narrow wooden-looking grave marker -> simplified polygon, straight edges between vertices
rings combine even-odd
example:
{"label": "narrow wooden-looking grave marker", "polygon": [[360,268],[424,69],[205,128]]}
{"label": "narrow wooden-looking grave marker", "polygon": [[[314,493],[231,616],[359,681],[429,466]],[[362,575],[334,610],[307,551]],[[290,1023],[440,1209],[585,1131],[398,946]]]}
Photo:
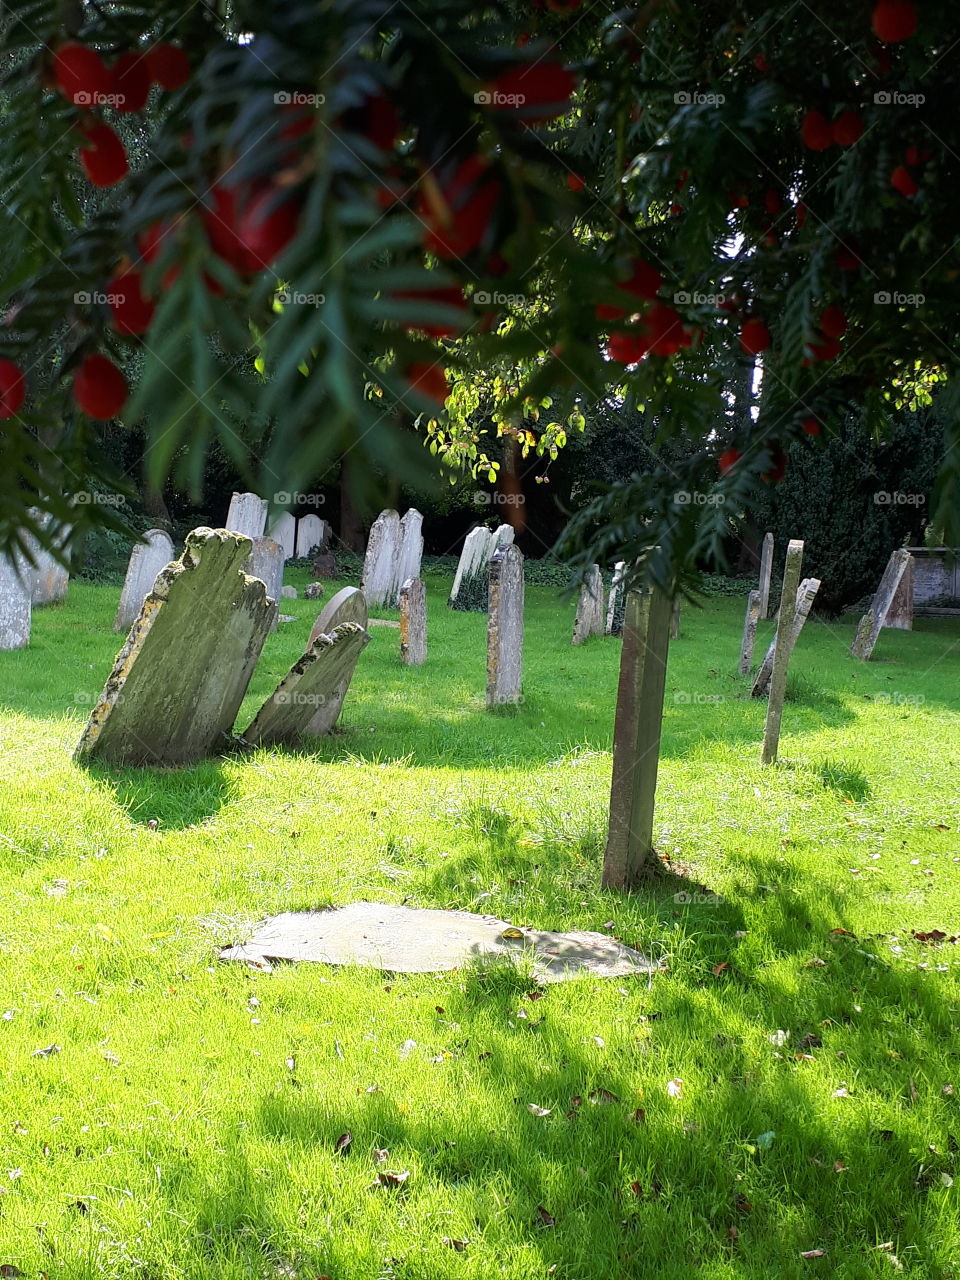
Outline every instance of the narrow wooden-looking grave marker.
{"label": "narrow wooden-looking grave marker", "polygon": [[489,573],[488,631],[487,642],[487,683],[486,702],[488,711],[518,703],[521,698],[522,668],[524,630],[524,557],[517,546],[508,545],[496,551],[490,563]]}
{"label": "narrow wooden-looking grave marker", "polygon": [[[789,645],[791,655],[822,583],[819,579],[804,579],[799,585],[792,617]],[[756,676],[751,692],[752,697],[766,696],[769,691],[774,659],[776,636],[771,643]]]}
{"label": "narrow wooden-looking grave marker", "polygon": [[423,581],[419,578],[414,579],[408,578],[401,587],[399,600],[400,612],[400,649],[402,661],[407,665],[421,665],[427,658],[426,617],[426,593]]}
{"label": "narrow wooden-looking grave marker", "polygon": [[659,588],[629,591],[626,595],[620,672],[615,720],[609,826],[602,878],[603,887],[626,890],[636,887],[657,863],[653,843],[653,820],[672,604]]}
{"label": "narrow wooden-looking grave marker", "polygon": [[774,537],[772,532],[767,532],[763,538],[759,577],[760,619],[766,619],[769,615],[769,600],[772,572],[772,566],[774,550]]}
{"label": "narrow wooden-looking grave marker", "polygon": [[862,616],[851,650],[852,655],[864,661],[870,658],[878,638],[911,559],[910,552],[903,547],[892,552],[871,603],[870,609]]}
{"label": "narrow wooden-looking grave marker", "polygon": [[793,616],[800,576],[804,544],[802,540],[791,540],[788,545],[783,576],[778,626],[774,644],[774,653],[766,720],[760,761],[766,766],[776,761],[793,631]]}

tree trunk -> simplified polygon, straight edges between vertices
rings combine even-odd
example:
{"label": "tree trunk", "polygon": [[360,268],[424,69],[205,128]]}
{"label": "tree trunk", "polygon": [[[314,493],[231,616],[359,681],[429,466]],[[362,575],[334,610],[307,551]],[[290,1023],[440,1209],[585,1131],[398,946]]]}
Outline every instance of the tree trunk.
{"label": "tree trunk", "polygon": [[341,461],[339,486],[340,494],[340,541],[347,550],[363,553],[365,546],[363,517],[353,498],[351,466],[345,454]]}

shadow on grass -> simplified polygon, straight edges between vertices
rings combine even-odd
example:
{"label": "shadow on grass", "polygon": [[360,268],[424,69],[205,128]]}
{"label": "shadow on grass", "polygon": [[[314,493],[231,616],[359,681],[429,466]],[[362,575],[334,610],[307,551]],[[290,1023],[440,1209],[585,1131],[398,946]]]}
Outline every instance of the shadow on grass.
{"label": "shadow on grass", "polygon": [[186,768],[159,769],[146,767],[115,767],[94,763],[84,766],[90,777],[108,789],[133,824],[140,826],[155,821],[160,829],[182,829],[197,825],[216,815],[233,797],[234,785],[224,772],[225,760],[211,759]]}

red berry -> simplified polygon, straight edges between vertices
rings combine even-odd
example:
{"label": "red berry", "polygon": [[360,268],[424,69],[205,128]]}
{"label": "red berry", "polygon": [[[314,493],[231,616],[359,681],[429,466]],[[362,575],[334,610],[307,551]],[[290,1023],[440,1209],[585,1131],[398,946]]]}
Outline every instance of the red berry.
{"label": "red berry", "polygon": [[731,447],[720,454],[718,458],[718,463],[721,474],[725,474],[731,470],[740,459],[742,455],[739,450]]}
{"label": "red berry", "polygon": [[649,335],[645,332],[634,330],[627,332],[615,332],[610,335],[607,347],[607,354],[610,360],[626,365],[637,363],[646,357],[651,349],[652,345]]}
{"label": "red berry", "polygon": [[654,300],[663,283],[663,278],[659,270],[647,261],[638,258],[633,260],[633,271],[629,278],[618,286],[632,295],[649,300]]}
{"label": "red berry", "polygon": [[820,435],[822,430],[821,425],[816,418],[808,417],[803,420],[802,424],[802,429],[807,435],[814,436]]}
{"label": "red berry", "polygon": [[95,123],[84,127],[85,140],[80,146],[79,157],[87,177],[92,184],[99,187],[106,187],[114,185],[123,179],[130,170],[122,141],[110,126],[102,123]]}
{"label": "red berry", "polygon": [[421,215],[429,228],[424,242],[427,249],[441,258],[462,258],[482,246],[503,193],[503,185],[486,160],[477,155],[472,155],[457,165],[451,176],[438,183],[423,183]]}
{"label": "red berry", "polygon": [[778,213],[782,207],[782,200],[778,192],[773,189],[769,189],[765,192],[764,201],[764,207],[766,212],[771,215]]}
{"label": "red berry", "polygon": [[810,358],[804,361],[805,365],[811,361],[826,361],[835,359],[840,355],[842,348],[838,341],[828,338],[821,342],[808,343]]}
{"label": "red berry", "polygon": [[127,270],[114,277],[107,283],[108,304],[112,313],[113,325],[117,332],[126,335],[136,335],[144,333],[150,327],[155,309],[154,303],[144,296],[142,289],[142,277],[137,270]]}
{"label": "red berry", "polygon": [[161,43],[151,47],[145,55],[150,75],[155,83],[167,91],[173,91],[183,86],[190,79],[191,71],[189,60],[183,49],[168,43]]}
{"label": "red berry", "polygon": [[59,46],[53,58],[53,76],[58,89],[75,106],[89,108],[99,104],[111,91],[111,75],[98,52],[78,43],[72,42]]}
{"label": "red berry", "polygon": [[22,406],[26,392],[25,379],[20,369],[14,362],[7,359],[0,359],[0,419],[7,419],[17,414]]}
{"label": "red berry", "polygon": [[917,166],[927,163],[932,158],[932,154],[929,150],[919,148],[915,145],[911,145],[906,149],[904,157],[908,165]]}
{"label": "red berry", "polygon": [[740,340],[742,347],[748,354],[757,355],[770,347],[772,339],[768,327],[761,321],[757,319],[750,319],[745,321],[741,329]]}
{"label": "red berry", "polygon": [[761,478],[766,482],[771,483],[779,483],[783,478],[785,473],[787,462],[787,456],[783,448],[779,445],[775,445],[772,449],[772,460],[773,464],[770,470],[762,474]]}
{"label": "red berry", "polygon": [[567,174],[566,179],[566,183],[569,189],[574,192],[578,192],[583,190],[585,185],[584,179],[577,174],[572,172]]}
{"label": "red berry", "polygon": [[835,254],[835,263],[839,270],[846,271],[857,271],[863,264],[859,251],[854,244],[840,245]]}
{"label": "red berry", "polygon": [[729,196],[730,202],[733,208],[745,208],[750,206],[750,199],[748,195],[744,193],[731,192]]}
{"label": "red berry", "polygon": [[118,58],[111,71],[111,93],[116,99],[116,109],[121,112],[138,112],[144,108],[148,99],[151,85],[151,75],[146,55],[136,52],[126,52]]}
{"label": "red berry", "polygon": [[754,58],[754,65],[757,70],[764,74],[770,73],[770,65],[767,59],[763,53],[758,53]]}
{"label": "red berry", "polygon": [[807,206],[800,201],[795,208],[795,212],[796,226],[798,230],[804,226],[807,218],[808,212]]}
{"label": "red berry", "polygon": [[890,181],[892,186],[901,194],[906,197],[916,195],[920,188],[913,176],[905,166],[897,166],[891,175]]}
{"label": "red berry", "polygon": [[[166,253],[168,242],[175,242],[184,219],[185,215],[179,215],[178,217],[153,223],[137,235],[137,242],[143,262],[151,264],[161,253]],[[169,289],[180,273],[180,265],[174,264],[165,270],[162,279],[162,288]]]}
{"label": "red berry", "polygon": [[239,234],[238,227],[242,217],[241,200],[238,187],[218,182],[212,187],[209,194],[212,198],[211,205],[203,210],[202,219],[211,247],[216,254],[241,274],[257,270],[256,263],[252,261]]}
{"label": "red berry", "polygon": [[671,356],[683,347],[689,347],[691,343],[690,335],[684,330],[682,318],[674,308],[663,303],[656,303],[643,318],[643,326],[649,338],[651,351],[656,355]]}
{"label": "red berry", "polygon": [[237,227],[237,234],[253,271],[263,270],[277,259],[296,236],[302,205],[299,199],[289,194],[283,195],[271,186],[262,190],[251,199],[242,212]]}
{"label": "red berry", "polygon": [[830,305],[823,311],[820,322],[820,328],[825,336],[832,339],[839,339],[847,329],[847,319],[841,308],[835,305]]}
{"label": "red berry", "polygon": [[96,420],[107,421],[117,416],[125,403],[128,392],[126,380],[120,370],[106,357],[96,354],[86,357],[74,376],[73,387],[74,398],[80,410]]}
{"label": "red berry", "polygon": [[582,0],[546,0],[546,8],[552,12],[557,13],[568,13],[576,11],[580,7]]}
{"label": "red berry", "polygon": [[841,113],[833,123],[832,130],[833,141],[839,145],[845,147],[855,144],[863,134],[864,124],[862,115],[858,111],[849,110]]}
{"label": "red berry", "polygon": [[917,26],[917,16],[913,0],[879,0],[873,12],[871,25],[874,33],[878,38],[886,43],[896,43],[907,39],[915,33]]}
{"label": "red berry", "polygon": [[411,388],[427,399],[442,405],[449,394],[449,388],[446,376],[441,364],[414,363],[408,367],[406,376]]}
{"label": "red berry", "polygon": [[803,144],[810,149],[817,151],[821,151],[830,147],[834,141],[832,125],[819,110],[814,109],[806,112],[803,118],[801,126],[801,136]]}
{"label": "red berry", "polygon": [[571,96],[576,85],[576,78],[573,72],[556,61],[545,60],[509,69],[492,82],[492,106],[499,108],[497,98],[502,96],[517,100],[507,105],[507,110],[515,110],[524,121],[533,123],[549,120],[561,115],[569,108]]}

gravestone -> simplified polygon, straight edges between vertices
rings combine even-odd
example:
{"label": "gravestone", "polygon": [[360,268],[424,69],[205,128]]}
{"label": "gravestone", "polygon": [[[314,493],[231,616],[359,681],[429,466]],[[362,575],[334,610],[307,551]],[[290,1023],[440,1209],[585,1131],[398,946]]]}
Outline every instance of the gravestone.
{"label": "gravestone", "polygon": [[0,556],[0,651],[14,650],[27,646],[30,640],[32,612],[31,589],[31,568],[21,559]]}
{"label": "gravestone", "polygon": [[224,528],[231,532],[241,534],[252,539],[263,536],[268,512],[268,501],[250,492],[241,493],[233,492]]}
{"label": "gravestone", "polygon": [[489,568],[488,635],[487,642],[487,685],[486,702],[488,710],[519,703],[521,698],[523,643],[524,635],[524,559],[519,549],[511,544],[494,553]]}
{"label": "gravestone", "polygon": [[408,578],[401,587],[399,599],[400,615],[400,649],[402,661],[408,665],[421,665],[427,658],[426,619],[426,593],[423,580],[419,578],[413,579]]}
{"label": "gravestone", "polygon": [[[33,537],[28,535],[26,539],[32,563],[28,568],[32,606],[36,608],[61,602],[65,598],[69,582],[69,569],[58,561],[52,551],[41,547]],[[57,548],[62,551],[67,547],[71,531],[69,527],[62,527],[56,537]],[[39,519],[44,527],[48,527],[52,518],[48,515],[44,516],[34,508],[30,513]]]}
{"label": "gravestone", "polygon": [[892,600],[883,625],[893,629],[912,630],[913,620],[914,572],[914,558],[911,553],[899,586]]}
{"label": "gravestone", "polygon": [[298,597],[297,589],[291,585],[282,585],[280,591],[280,596],[284,599],[297,599]]}
{"label": "gravestone", "polygon": [[317,578],[335,578],[337,574],[337,566],[335,556],[329,550],[321,552],[312,559],[312,571]]}
{"label": "gravestone", "polygon": [[294,558],[296,546],[296,519],[291,513],[283,512],[277,514],[270,523],[267,535],[282,547],[285,560]]}
{"label": "gravestone", "polygon": [[778,749],[783,706],[785,698],[788,669],[793,637],[793,617],[797,599],[804,544],[802,540],[789,540],[783,576],[778,625],[775,639],[767,711],[761,755],[761,764],[768,765],[776,761]]}
{"label": "gravestone", "polygon": [[515,532],[512,526],[508,524],[502,524],[493,532],[492,539],[492,543],[488,558],[492,559],[493,555],[499,550],[503,548],[514,544]]}
{"label": "gravestone", "polygon": [[615,564],[613,574],[612,582],[608,598],[606,618],[606,634],[622,635],[624,609],[624,578],[626,567],[626,562],[620,561]]}
{"label": "gravestone", "polygon": [[344,587],[327,602],[318,616],[309,637],[308,646],[321,634],[330,634],[338,626],[346,622],[357,623],[366,629],[368,625],[368,610],[364,594],[356,587]]}
{"label": "gravestone", "polygon": [[229,734],[271,624],[273,612],[263,582],[241,572],[251,550],[251,539],[234,533],[201,527],[188,534],[183,556],[160,571],[115,661],[115,665],[83,731],[74,757],[138,765],[186,765],[207,755]]}
{"label": "gravestone", "polygon": [[911,558],[909,551],[900,547],[891,554],[868,612],[861,619],[851,650],[852,655],[865,661],[870,658],[894,598],[898,590]]}
{"label": "gravestone", "polygon": [[594,564],[585,577],[580,589],[574,623],[572,644],[576,646],[581,644],[590,637],[604,634],[604,595],[602,574],[598,564]]}
{"label": "gravestone", "polygon": [[761,556],[759,582],[760,608],[760,619],[767,619],[769,612],[769,599],[771,582],[774,547],[774,537],[772,532],[767,532],[763,539]]}
{"label": "gravestone", "polygon": [[264,582],[268,599],[273,603],[274,614],[271,630],[276,629],[279,612],[279,602],[282,596],[285,557],[282,546],[273,539],[266,537],[253,538],[250,554],[244,568],[245,573]]}
{"label": "gravestone", "polygon": [[659,866],[653,844],[653,822],[671,613],[671,600],[658,588],[628,591],[625,601],[622,650],[615,719],[608,836],[605,850],[602,881],[603,887],[624,890],[633,889]]}
{"label": "gravestone", "polygon": [[145,541],[134,545],[130,557],[113,627],[115,631],[127,631],[138,615],[146,597],[152,589],[158,573],[174,559],[174,546],[168,534],[162,530],[152,529],[143,534]]}
{"label": "gravestone", "polygon": [[[791,654],[797,642],[800,633],[807,618],[821,583],[819,579],[804,579],[799,585],[792,617],[789,643]],[[752,697],[766,696],[769,691],[775,653],[776,637],[771,643],[756,676],[751,693]]]}
{"label": "gravestone", "polygon": [[672,605],[670,635],[670,640],[676,640],[680,638],[680,627],[681,609],[680,598],[676,597],[673,601]]}
{"label": "gravestone", "polygon": [[394,576],[400,548],[401,526],[399,514],[393,509],[382,511],[371,527],[366,549],[360,587],[370,609],[395,604],[397,591]]}
{"label": "gravestone", "polygon": [[758,624],[761,614],[761,608],[762,598],[759,590],[749,592],[740,656],[739,671],[742,676],[748,674],[751,668]]}
{"label": "gravestone", "polygon": [[297,523],[295,553],[297,558],[309,558],[315,549],[323,549],[329,541],[329,532],[326,522],[317,516],[311,513],[300,518]]}
{"label": "gravestone", "polygon": [[408,579],[416,580],[420,578],[424,540],[422,533],[423,515],[414,508],[409,508],[400,521],[400,532],[396,562],[393,569],[394,579],[394,600],[399,603],[399,593]]}
{"label": "gravestone", "polygon": [[480,526],[470,531],[466,537],[457,568],[448,604],[453,609],[483,611],[487,596],[487,569],[493,543],[493,535],[487,527]]}
{"label": "gravestone", "polygon": [[311,641],[305,653],[290,669],[271,696],[264,702],[250,726],[242,733],[243,740],[252,745],[264,746],[273,744],[296,745],[306,736],[323,736],[331,731],[338,717],[360,654],[370,638],[364,628],[356,623],[342,623],[329,634],[321,634]]}

